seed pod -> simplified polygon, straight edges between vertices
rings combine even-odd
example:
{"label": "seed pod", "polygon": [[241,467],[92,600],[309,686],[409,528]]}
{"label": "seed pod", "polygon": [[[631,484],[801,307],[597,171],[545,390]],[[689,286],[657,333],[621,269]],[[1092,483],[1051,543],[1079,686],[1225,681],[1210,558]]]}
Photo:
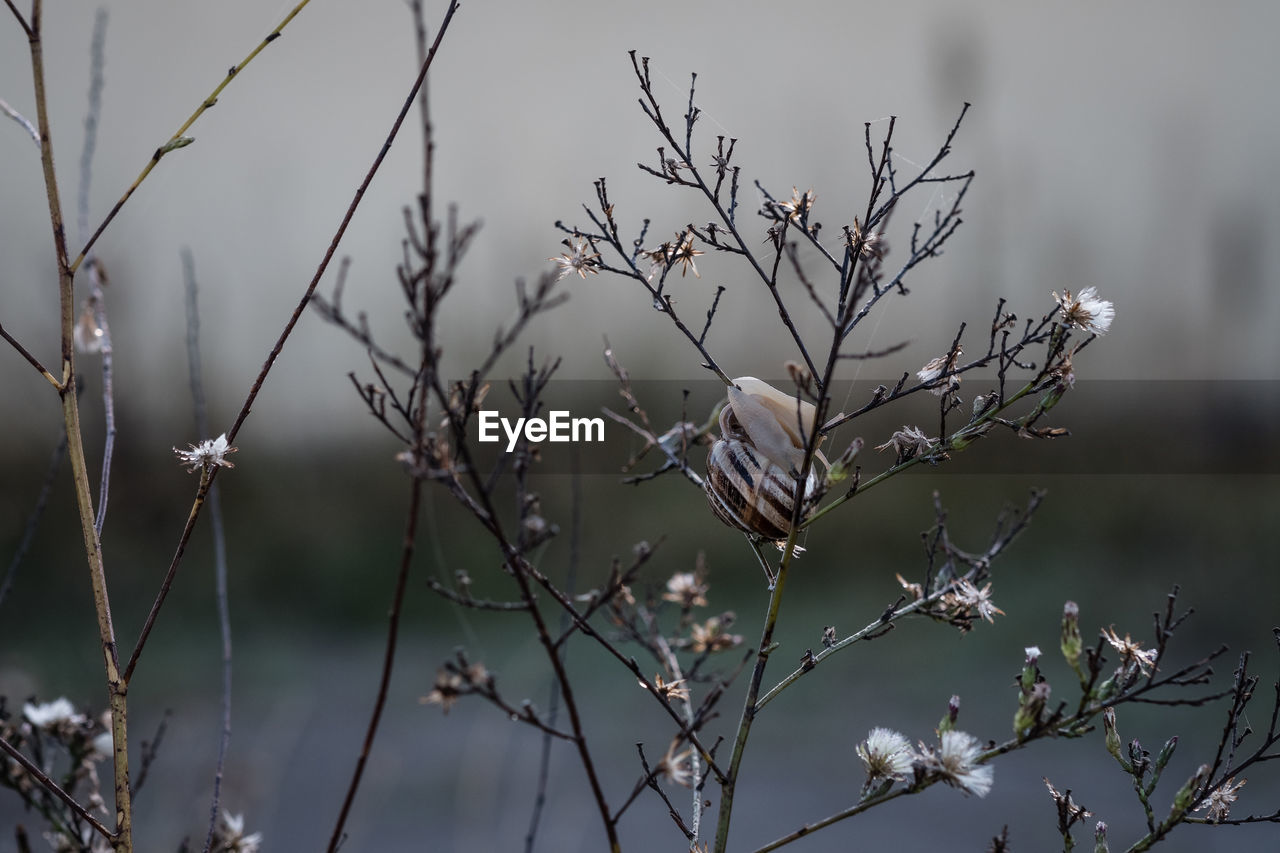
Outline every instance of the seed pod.
{"label": "seed pod", "polygon": [[[713,446],[708,457],[705,490],[714,513],[723,522],[740,530],[772,540],[786,539],[790,532],[796,492],[796,475],[802,462],[807,432],[813,428],[814,407],[807,403],[797,404],[795,399],[752,377],[736,379],[719,419],[722,436]],[[812,466],[804,483],[802,520],[810,514],[820,496],[820,478]]]}

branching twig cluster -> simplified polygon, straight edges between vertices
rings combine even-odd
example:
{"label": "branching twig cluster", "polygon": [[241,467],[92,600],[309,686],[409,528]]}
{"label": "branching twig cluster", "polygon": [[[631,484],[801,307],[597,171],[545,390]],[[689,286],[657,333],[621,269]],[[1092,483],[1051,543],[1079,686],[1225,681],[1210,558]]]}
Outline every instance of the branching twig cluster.
{"label": "branching twig cluster", "polygon": [[[789,198],[751,180],[762,202],[744,217],[742,147],[737,138],[698,139],[694,76],[681,119],[672,119],[655,92],[649,59],[630,54],[642,111],[659,136],[655,158],[637,166],[667,189],[695,194],[710,212],[708,222],[655,226],[647,219],[628,237],[605,178],[597,179],[584,227],[555,223],[565,236],[555,271],[515,285],[515,320],[494,330],[488,352],[459,380],[445,376],[449,301],[478,228],[435,199],[433,125],[424,82],[458,4],[450,3],[434,39],[429,39],[422,3],[411,1],[420,69],[399,114],[229,430],[177,454],[200,478],[187,523],[131,655],[120,665],[101,549],[115,429],[104,270],[92,252],[98,238],[162,157],[192,142],[185,132],[305,5],[300,3],[162,145],[73,259],[68,251],[48,130],[39,0],[27,16],[5,1],[31,46],[37,110],[34,124],[0,102],[39,145],[59,274],[61,364],[49,370],[2,325],[0,335],[49,382],[61,399],[110,698],[108,712],[93,719],[60,702],[25,705],[19,717],[0,703],[1,784],[15,790],[67,849],[133,851],[132,798],[142,786],[164,730],[143,746],[131,777],[127,690],[206,502],[221,527],[213,485],[265,380],[307,305],[366,350],[368,370],[348,375],[365,409],[401,446],[396,458],[408,477],[406,511],[378,688],[327,849],[340,849],[386,707],[416,547],[424,489],[443,488],[485,538],[496,571],[474,595],[472,566],[425,582],[451,605],[529,620],[553,690],[545,708],[511,694],[509,684],[463,649],[441,663],[422,701],[448,710],[472,696],[541,736],[544,747],[525,850],[533,851],[550,784],[549,750],[562,744],[574,752],[609,849],[623,848],[622,821],[639,802],[658,802],[691,850],[725,852],[753,725],[778,696],[844,651],[887,636],[912,615],[966,632],[1003,614],[993,599],[993,568],[1041,507],[1043,492],[998,516],[986,546],[970,551],[953,542],[946,510],[935,494],[933,527],[922,535],[924,570],[852,634],[825,625],[788,674],[768,677],[788,580],[804,531],[868,489],[923,462],[938,466],[999,427],[1029,439],[1066,435],[1045,418],[1074,386],[1076,356],[1110,326],[1114,308],[1092,288],[1056,295],[1053,310],[1020,321],[1001,299],[975,344],[965,324],[912,375],[909,370],[848,411],[836,412],[833,390],[845,365],[899,353],[912,342],[873,347],[860,336],[871,313],[909,293],[909,277],[922,263],[940,257],[958,230],[974,173],[945,166],[969,108],[965,104],[937,150],[919,167],[895,153],[896,118],[864,132],[867,201],[827,229],[819,219],[818,193],[793,187]],[[548,556],[561,529],[534,487],[540,449],[527,432],[487,470],[471,437],[487,394],[532,322],[569,298],[562,279],[605,273],[627,278],[725,387],[726,400],[710,412],[691,411],[687,393],[675,424],[654,424],[608,341],[604,355],[625,406],[606,415],[644,441],[624,466],[627,483],[644,483],[673,472],[710,497],[713,516],[738,528],[767,578],[768,595],[754,644],[737,633],[746,619],[711,607],[709,562],[703,554],[660,579],[650,575],[665,540],[635,543],[627,560],[579,556],[582,498],[575,481],[568,569]],[[1280,690],[1265,733],[1251,730],[1247,713],[1259,682],[1242,653],[1229,687],[1213,687],[1213,664],[1227,649],[1175,666],[1169,647],[1189,612],[1178,612],[1176,587],[1155,619],[1149,647],[1109,627],[1086,647],[1076,604],[1067,602],[1059,629],[1061,654],[1075,678],[1078,699],[1056,699],[1038,647],[1024,649],[1009,740],[981,739],[959,729],[960,698],[952,696],[936,731],[915,742],[889,727],[874,728],[857,748],[867,779],[849,806],[758,847],[762,853],[940,783],[980,797],[992,790],[995,759],[1047,738],[1087,736],[1102,718],[1104,746],[1131,780],[1147,829],[1128,849],[1145,851],[1182,823],[1280,823],[1280,811],[1229,816],[1248,773],[1280,756]],[[413,345],[404,352],[380,343],[367,316],[343,305],[352,261],[342,259],[329,297],[316,293],[348,224],[414,103],[423,129],[423,189],[404,211],[404,235],[396,279]],[[751,287],[764,293],[793,351],[785,391],[732,373],[714,335],[721,305],[744,297],[741,289],[720,286],[692,316],[671,295],[681,280],[723,263],[746,266]],[[565,661],[571,642],[592,646],[614,662],[616,675],[668,727],[661,754],[639,741],[635,782],[611,792],[582,694]],[[1171,737],[1155,756],[1118,734],[1117,709],[1127,705],[1200,706],[1226,704],[1219,746],[1162,808],[1154,795],[1179,741]],[[827,454],[822,447],[841,427],[923,391],[937,398],[937,421],[927,427],[906,424],[875,446],[892,460],[864,474],[863,437]],[[262,839],[218,806],[230,727],[230,642],[225,559],[218,557],[218,589],[224,648],[223,716],[214,796],[204,849],[255,851]],[[107,431],[97,509],[91,496],[78,411],[77,347],[102,354]],[[527,349],[517,378],[504,381],[523,420],[539,418],[560,363]],[[1046,779],[1064,849],[1093,813]],[[92,93],[78,221],[87,233],[87,189],[99,100]],[[937,201],[918,222],[896,222],[903,198],[927,190]],[[203,422],[192,298],[192,387]],[[72,283],[86,268],[90,292],[77,317]],[[96,767],[112,766],[113,802],[108,809]],[[0,586],[1,605],[34,522]],[[1096,824],[1094,849],[1107,850],[1107,827]],[[983,389],[967,402],[960,394],[965,379]],[[101,36],[95,38],[97,80],[102,68]],[[738,715],[724,715],[725,700],[741,702]],[[705,812],[715,805],[715,830],[704,827]],[[992,848],[1009,849],[1007,827]]]}

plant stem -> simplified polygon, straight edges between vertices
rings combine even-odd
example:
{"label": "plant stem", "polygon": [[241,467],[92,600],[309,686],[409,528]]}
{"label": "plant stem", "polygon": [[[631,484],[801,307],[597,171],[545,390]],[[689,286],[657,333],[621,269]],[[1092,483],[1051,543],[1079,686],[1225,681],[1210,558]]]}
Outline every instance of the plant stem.
{"label": "plant stem", "polygon": [[722,787],[714,849],[718,853],[725,853],[738,773],[753,720],[758,709],[757,702],[766,666],[773,649],[773,635],[776,627],[789,567],[794,556],[798,528],[793,527],[775,578],[757,654],[734,743],[730,763]]}
{"label": "plant stem", "polygon": [[301,0],[269,34],[237,65],[232,66],[223,79],[193,113],[169,139],[165,144],[157,148],[146,165],[104,219],[70,265],[72,273],[83,263],[92,247],[124,205],[159,162],[163,156],[181,145],[176,145],[186,132],[206,111],[216,103],[219,95],[240,72],[269,44],[279,38],[283,29],[311,0]]}
{"label": "plant stem", "polygon": [[100,542],[96,528],[77,402],[72,338],[74,318],[73,287],[74,269],[68,264],[64,221],[58,191],[49,122],[41,34],[42,0],[33,0],[31,17],[28,30],[38,122],[41,138],[41,159],[58,268],[61,332],[62,379],[58,389],[61,398],[70,459],[103,654],[112,720],[116,830],[112,838],[114,850],[132,853],[132,829],[127,746],[127,684],[120,674]]}

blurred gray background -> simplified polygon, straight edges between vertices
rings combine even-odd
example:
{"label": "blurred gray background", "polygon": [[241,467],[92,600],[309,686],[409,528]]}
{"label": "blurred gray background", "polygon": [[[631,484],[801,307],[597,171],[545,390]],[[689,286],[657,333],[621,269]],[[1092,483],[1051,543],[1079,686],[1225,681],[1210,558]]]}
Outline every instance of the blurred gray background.
{"label": "blurred gray background", "polygon": [[[1274,91],[1280,6],[1267,2],[998,3],[488,3],[472,0],[456,17],[430,81],[437,145],[437,197],[484,223],[449,309],[448,362],[464,371],[514,313],[513,280],[535,277],[561,249],[553,222],[584,223],[594,179],[606,175],[626,238],[648,217],[659,240],[711,214],[698,200],[637,172],[660,142],[640,111],[627,49],[649,56],[669,117],[680,116],[695,71],[703,153],[720,133],[739,138],[736,161],[775,195],[816,188],[815,214],[832,234],[865,205],[863,123],[897,115],[899,168],[927,162],[966,100],[972,103],[947,170],[976,169],[961,228],[942,259],[918,270],[908,299],[889,300],[857,345],[913,344],[887,362],[852,368],[846,379],[891,379],[944,351],[961,320],[981,335],[999,296],[1026,318],[1049,310],[1049,291],[1095,285],[1116,304],[1116,324],[1076,362],[1081,382],[1108,388],[1060,416],[1078,437],[1045,449],[1003,437],[970,451],[967,469],[927,471],[898,479],[813,536],[784,619],[779,674],[833,622],[843,630],[873,619],[895,595],[893,572],[920,573],[918,532],[931,524],[930,492],[941,489],[961,542],[978,549],[997,510],[1036,485],[1051,489],[1042,517],[997,570],[996,599],[1009,616],[960,640],[944,628],[914,623],[809,679],[760,727],[734,839],[746,850],[847,805],[862,780],[852,746],[874,724],[926,737],[954,692],[963,694],[962,728],[1000,739],[1014,708],[1009,683],[1028,643],[1053,649],[1062,600],[1080,600],[1086,630],[1111,624],[1140,635],[1173,582],[1200,613],[1179,647],[1185,660],[1221,642],[1253,650],[1265,686],[1277,668],[1269,629],[1280,617],[1271,530],[1280,507],[1275,450],[1280,195],[1280,116]],[[170,447],[196,440],[187,397],[180,247],[192,248],[200,281],[204,357],[214,432],[227,427],[406,95],[416,65],[408,12],[400,2],[311,4],[240,77],[148,179],[96,248],[108,271],[120,434],[105,545],[121,642],[129,648],[180,531],[194,481],[173,464]],[[367,369],[361,349],[310,313],[302,320],[239,437],[238,468],[225,477],[237,646],[236,719],[226,801],[277,850],[315,850],[326,840],[371,702],[407,484],[389,461],[396,448],[361,409],[345,374]],[[476,702],[444,716],[420,705],[438,663],[459,643],[499,672],[511,696],[546,701],[546,673],[523,623],[453,612],[421,584],[426,573],[492,572],[497,557],[438,493],[409,605],[405,654],[346,849],[521,849],[539,740]],[[96,224],[159,146],[292,5],[240,3],[112,3],[90,221]],[[172,708],[167,744],[138,805],[147,849],[173,849],[184,835],[202,839],[216,730],[217,644],[207,530],[201,530],[132,692],[139,734]],[[997,789],[984,801],[937,790],[817,835],[792,849],[980,849],[1007,822],[1017,850],[1052,848],[1051,808],[1039,780],[1047,772],[1129,839],[1139,810],[1097,738],[1087,744],[1044,744],[997,766]],[[33,550],[0,614],[0,694],[103,703],[92,620],[65,471]],[[582,584],[600,583],[611,554],[670,533],[648,580],[657,584],[708,548],[714,609],[733,608],[750,643],[765,599],[737,538],[710,522],[699,495],[673,482],[634,492],[592,475]],[[568,281],[570,304],[534,322],[524,342],[563,358],[562,379],[603,380],[602,334],[639,379],[701,381],[697,358],[632,283],[603,277]],[[15,122],[0,122],[0,319],[47,364],[57,359],[57,291],[37,150]],[[363,309],[387,346],[407,348],[394,276],[406,205],[421,185],[419,138],[406,126],[339,250],[353,258],[345,303]],[[62,420],[48,387],[6,347],[0,378],[0,558],[13,553]],[[791,352],[767,300],[740,264],[708,254],[674,289],[686,316],[698,319],[718,284],[729,288],[709,342],[729,373],[778,377]],[[64,205],[74,206],[94,5],[52,4],[44,22],[52,123]],[[630,790],[636,739],[661,755],[669,734],[655,714],[637,717],[629,679],[584,645],[570,653],[585,682],[609,685],[586,700],[613,793]],[[596,850],[602,846],[572,754],[557,751],[543,849]],[[1176,778],[1193,769],[1217,719],[1191,714],[1121,723],[1152,749],[1172,733],[1184,736]],[[0,97],[34,119],[26,41],[7,15],[0,24]],[[1189,828],[1165,850],[1274,850],[1276,830]],[[641,801],[622,826],[636,849],[680,849],[657,802]],[[101,447],[97,361],[82,359],[90,455]],[[1242,793],[1241,811],[1272,811],[1280,795],[1259,776]],[[568,529],[568,478],[546,480],[547,514]],[[582,383],[580,410],[618,403],[606,384]],[[929,216],[950,199],[922,193],[898,217]],[[0,830],[23,817],[0,796]],[[547,553],[549,571],[563,572],[564,542]],[[745,179],[744,214],[760,200]]]}

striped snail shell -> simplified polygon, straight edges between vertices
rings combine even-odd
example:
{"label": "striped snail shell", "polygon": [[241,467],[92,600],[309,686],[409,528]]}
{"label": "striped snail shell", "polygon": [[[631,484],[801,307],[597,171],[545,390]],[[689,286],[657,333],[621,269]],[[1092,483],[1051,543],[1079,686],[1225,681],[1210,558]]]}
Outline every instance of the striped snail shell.
{"label": "striped snail shell", "polygon": [[[714,514],[725,524],[769,540],[785,540],[790,532],[796,493],[796,479],[792,472],[798,470],[803,460],[805,433],[813,427],[814,412],[812,404],[804,403],[797,409],[796,399],[751,376],[735,380],[719,419],[722,437],[714,443],[709,454],[704,488]],[[802,521],[811,513],[821,495],[821,479],[812,465],[804,483]]]}

